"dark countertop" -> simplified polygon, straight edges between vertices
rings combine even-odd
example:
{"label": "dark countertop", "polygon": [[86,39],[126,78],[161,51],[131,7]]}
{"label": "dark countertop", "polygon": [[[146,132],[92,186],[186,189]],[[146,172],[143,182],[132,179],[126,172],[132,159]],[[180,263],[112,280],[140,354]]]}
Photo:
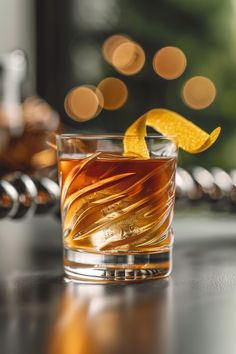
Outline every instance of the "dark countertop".
{"label": "dark countertop", "polygon": [[0,353],[7,354],[127,354],[179,353],[184,354],[236,354],[236,219],[234,215],[220,214],[207,214],[196,212],[194,214],[176,213],[174,226],[176,238],[174,254],[174,270],[171,277],[163,280],[123,286],[109,286],[66,283],[63,278],[60,226],[59,222],[51,217],[44,217],[15,222],[0,221]]}

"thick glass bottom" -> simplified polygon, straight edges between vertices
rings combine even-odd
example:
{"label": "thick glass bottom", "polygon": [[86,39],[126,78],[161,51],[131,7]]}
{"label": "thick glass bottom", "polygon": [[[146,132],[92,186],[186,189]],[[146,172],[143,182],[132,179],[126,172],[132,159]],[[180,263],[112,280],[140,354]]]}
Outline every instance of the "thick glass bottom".
{"label": "thick glass bottom", "polygon": [[172,247],[168,247],[158,253],[132,254],[121,254],[117,255],[97,254],[89,253],[67,249],[64,250],[64,267],[66,275],[69,279],[79,282],[99,283],[103,284],[110,283],[134,282],[162,278],[167,276],[170,274],[172,267]]}

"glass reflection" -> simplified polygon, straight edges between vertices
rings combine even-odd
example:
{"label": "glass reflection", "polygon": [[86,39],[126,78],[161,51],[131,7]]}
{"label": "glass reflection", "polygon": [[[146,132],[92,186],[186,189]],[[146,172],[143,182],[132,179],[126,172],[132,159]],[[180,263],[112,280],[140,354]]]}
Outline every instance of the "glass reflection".
{"label": "glass reflection", "polygon": [[71,282],[66,284],[66,288],[62,297],[57,317],[50,331],[50,339],[48,345],[48,354],[99,354],[152,353],[166,353],[170,351],[171,335],[171,319],[172,315],[171,308],[172,304],[171,287],[168,279],[167,279],[147,285],[143,284],[138,284],[130,286],[113,286],[91,285],[79,284]]}

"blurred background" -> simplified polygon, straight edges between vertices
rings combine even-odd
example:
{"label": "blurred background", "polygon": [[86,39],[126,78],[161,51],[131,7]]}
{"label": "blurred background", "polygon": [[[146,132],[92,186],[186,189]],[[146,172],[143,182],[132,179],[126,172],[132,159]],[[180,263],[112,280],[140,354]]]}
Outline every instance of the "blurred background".
{"label": "blurred background", "polygon": [[[212,349],[209,353],[219,353],[219,349],[235,343],[235,334],[229,335],[236,326],[232,308],[235,304],[235,268],[236,150],[236,0],[26,0],[0,0],[0,222],[0,243],[1,255],[0,278],[0,342],[4,353],[40,353],[46,336],[50,339],[48,353],[66,353],[66,344],[81,341],[81,354],[86,341],[91,348],[87,352],[111,353],[109,345],[117,345],[118,353],[124,352],[125,338],[135,343],[135,352],[157,353],[156,343],[162,335],[164,314],[172,305],[172,289],[178,312],[182,315],[176,319],[181,344],[199,350],[199,344],[204,347],[204,338]],[[216,144],[204,153],[195,156],[180,151],[179,165],[188,170],[179,169],[180,183],[184,193],[178,201],[174,221],[176,240],[173,281],[154,283],[137,288],[123,287],[116,295],[117,289],[68,287],[64,292],[61,235],[58,209],[59,190],[56,179],[56,161],[55,150],[47,144],[59,132],[122,132],[144,112],[157,107],[164,107],[179,112],[209,132],[222,125],[222,132]],[[108,97],[90,117],[83,119],[72,111],[71,104],[79,98],[71,90],[82,87],[89,88],[93,100],[98,86]],[[118,103],[109,106],[109,87],[103,81],[109,77],[117,78],[123,89],[118,90]],[[125,38],[135,42],[135,57],[122,67],[122,60],[130,54]],[[206,170],[197,168],[195,180],[197,187],[192,194],[193,181],[185,171],[193,171],[192,166],[205,166]],[[228,171],[235,169],[231,175],[217,168],[212,175],[207,171],[216,166]],[[116,43],[116,34],[124,38]],[[84,326],[87,315],[89,319],[88,326]],[[82,102],[73,108],[80,109]],[[228,334],[223,341],[222,333]]]}
{"label": "blurred background", "polygon": [[[0,117],[2,169],[7,172],[15,169],[28,170],[29,166],[22,161],[33,158],[34,154],[44,149],[42,132],[59,130],[85,132],[123,132],[138,117],[148,110],[155,107],[165,107],[176,111],[187,117],[209,132],[218,125],[222,125],[223,131],[218,142],[214,147],[200,155],[191,155],[181,152],[179,164],[186,166],[199,164],[207,167],[218,166],[228,169],[236,167],[236,138],[236,83],[236,21],[236,2],[232,0],[203,0],[163,0],[157,1],[125,0],[72,0],[68,1],[44,0],[35,1],[29,0],[0,0],[0,59],[1,112]],[[118,110],[104,110],[95,118],[82,122],[70,118],[64,108],[64,100],[68,92],[73,88],[84,84],[97,86],[103,79],[110,76],[121,79],[127,87],[128,99]],[[131,38],[143,48],[145,55],[145,62],[142,68],[133,75],[122,74],[116,67],[105,60],[102,50],[104,43],[111,35],[123,34]],[[169,46],[174,46],[181,50],[187,65],[174,79],[170,79],[154,66],[153,58],[160,49]],[[210,94],[205,105],[191,103],[191,97],[182,93],[188,80],[197,76],[203,76],[210,80]],[[18,116],[8,105],[15,105],[23,101],[23,124],[37,135],[38,146],[33,148],[25,129],[9,129],[15,143],[9,143],[9,131],[7,115]],[[9,68],[13,52],[21,67],[21,74]],[[24,145],[31,146],[32,153],[29,158],[23,148],[19,149],[19,140],[24,132]],[[209,88],[204,86],[197,89],[200,96]],[[25,99],[36,95],[43,99],[42,101]],[[58,121],[52,108],[59,114],[62,125],[58,125]],[[21,163],[16,153],[11,152],[13,146],[21,156]],[[9,152],[8,161],[3,162]],[[54,124],[49,124],[54,118]]]}

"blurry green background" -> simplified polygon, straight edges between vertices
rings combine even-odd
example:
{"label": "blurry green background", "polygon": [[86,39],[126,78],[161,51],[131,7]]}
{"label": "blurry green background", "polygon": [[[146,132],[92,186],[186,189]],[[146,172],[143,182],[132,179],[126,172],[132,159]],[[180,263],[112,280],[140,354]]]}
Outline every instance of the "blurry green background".
{"label": "blurry green background", "polygon": [[[198,124],[209,132],[218,125],[222,126],[222,133],[217,144],[207,151],[199,155],[191,155],[181,152],[180,157],[180,165],[188,165],[219,166],[227,169],[236,167],[236,24],[236,0],[151,0],[147,1],[135,0],[60,0],[39,0],[34,2],[30,0],[22,0],[22,7],[18,7],[18,32],[22,27],[28,29],[22,32],[23,46],[20,39],[14,43],[14,47],[22,47],[28,52],[30,71],[34,73],[28,78],[34,84],[28,85],[60,112],[62,121],[66,124],[68,131],[73,130],[84,132],[123,132],[138,117],[146,111],[155,107],[164,107],[177,111]],[[129,90],[129,98],[125,106],[114,112],[103,111],[100,116],[86,123],[75,123],[65,114],[63,104],[66,93],[74,86],[84,84],[96,85],[107,76],[113,76],[123,79]],[[126,33],[143,46],[146,54],[146,62],[142,71],[136,75],[128,77],[119,74],[102,58],[101,47],[106,38],[115,33]],[[207,109],[195,110],[186,106],[181,97],[181,90],[185,80],[196,75],[208,76],[216,85],[217,95],[215,101]],[[187,58],[187,68],[179,79],[167,81],[155,74],[152,67],[152,58],[156,51],[165,46],[176,46],[182,49]],[[5,33],[0,35],[6,43],[6,35],[11,32],[10,25],[6,23]],[[0,0],[1,5],[7,7],[18,0],[10,0],[8,5],[6,1]],[[8,15],[16,16],[13,5]],[[21,11],[24,21],[20,21]],[[6,49],[0,46],[1,51]]]}

